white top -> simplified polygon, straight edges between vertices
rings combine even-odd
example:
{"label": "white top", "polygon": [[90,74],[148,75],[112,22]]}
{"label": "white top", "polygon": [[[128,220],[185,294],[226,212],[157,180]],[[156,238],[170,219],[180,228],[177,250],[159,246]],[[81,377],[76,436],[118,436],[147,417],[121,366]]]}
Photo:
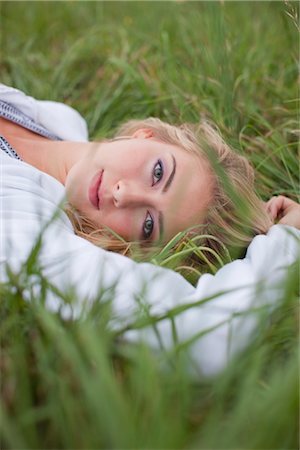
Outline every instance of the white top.
{"label": "white top", "polygon": [[76,110],[64,104],[51,101],[37,100],[12,87],[9,87],[0,83],[0,100],[10,104],[17,108],[36,122],[44,127],[49,131],[64,140],[81,141],[88,141],[88,132],[86,122]]}
{"label": "white top", "polygon": [[[222,369],[230,358],[246,346],[259,318],[258,313],[238,314],[267,304],[272,308],[281,297],[283,281],[289,267],[299,257],[299,242],[300,232],[294,228],[280,225],[273,226],[267,234],[255,237],[249,247],[245,258],[226,265],[214,275],[206,274],[201,276],[195,288],[178,273],[146,263],[136,263],[128,258],[99,248],[74,234],[71,223],[63,211],[49,224],[65,194],[64,186],[55,179],[24,162],[12,158],[0,150],[0,208],[1,212],[0,235],[0,281],[7,280],[5,261],[13,271],[19,271],[34,245],[43,227],[45,227],[39,259],[44,275],[61,291],[76,289],[76,305],[61,304],[59,298],[53,293],[48,292],[47,303],[48,308],[56,311],[60,308],[64,317],[78,317],[95,299],[99,299],[99,289],[104,293],[100,301],[112,299],[114,318],[111,325],[118,328],[132,322],[141,304],[148,306],[151,315],[160,315],[179,305],[195,304],[175,317],[178,341],[182,343],[211,328],[216,328],[194,342],[190,347],[190,356],[203,375],[214,375]],[[61,137],[74,138],[69,134],[73,130],[78,140],[86,140],[86,125],[80,115],[70,108],[54,102],[40,102],[16,90],[0,85],[0,99],[11,103],[48,128],[48,106],[52,132]],[[130,340],[144,339],[155,348],[161,347],[156,334],[151,327],[147,329],[126,332],[125,337]],[[170,319],[164,319],[155,326],[166,349],[172,348],[174,336]],[[32,283],[38,294],[39,287],[32,276]],[[67,124],[68,133],[60,129]],[[214,297],[209,302],[198,303],[203,300]]]}

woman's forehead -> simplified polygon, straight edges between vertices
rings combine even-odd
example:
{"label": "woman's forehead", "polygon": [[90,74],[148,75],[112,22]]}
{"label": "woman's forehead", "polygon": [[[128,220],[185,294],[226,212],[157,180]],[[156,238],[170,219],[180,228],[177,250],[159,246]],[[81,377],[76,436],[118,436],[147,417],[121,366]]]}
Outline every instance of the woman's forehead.
{"label": "woman's forehead", "polygon": [[177,158],[176,174],[168,201],[164,206],[165,228],[166,240],[179,232],[196,225],[203,223],[208,208],[212,198],[213,190],[213,178],[206,162],[192,154],[187,158]]}

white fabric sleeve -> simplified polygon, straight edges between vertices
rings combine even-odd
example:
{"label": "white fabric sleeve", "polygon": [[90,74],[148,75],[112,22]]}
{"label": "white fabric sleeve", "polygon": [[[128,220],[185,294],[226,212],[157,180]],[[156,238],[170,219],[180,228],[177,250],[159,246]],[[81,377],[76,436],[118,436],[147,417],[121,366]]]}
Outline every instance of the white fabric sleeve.
{"label": "white fabric sleeve", "polygon": [[88,131],[86,122],[80,114],[74,109],[69,106],[59,102],[39,100],[27,95],[20,90],[1,84],[0,85],[0,100],[4,101],[14,106],[32,119],[37,123],[43,126],[48,130],[64,140],[79,141],[88,141]]}
{"label": "white fabric sleeve", "polygon": [[[75,292],[73,305],[62,304],[58,295],[49,289],[46,305],[51,310],[60,310],[64,318],[79,317],[93,302],[111,300],[113,313],[112,327],[119,329],[135,321],[137,312],[143,309],[144,315],[161,316],[174,308],[190,306],[175,317],[173,321],[168,318],[159,321],[155,330],[152,326],[139,330],[127,330],[123,336],[130,341],[145,340],[154,348],[173,349],[177,342],[181,345],[203,332],[201,339],[196,339],[190,347],[190,356],[202,374],[211,375],[219,372],[233,356],[246,346],[259,318],[257,313],[250,314],[249,310],[266,305],[273,307],[280,299],[287,268],[296,261],[299,255],[299,232],[291,227],[277,225],[272,227],[268,234],[255,237],[248,250],[245,258],[226,265],[214,275],[207,274],[200,277],[198,284],[195,288],[177,273],[146,263],[136,263],[128,258],[101,249],[74,235],[67,217],[62,211],[60,216],[44,230],[39,260],[43,273],[57,290],[65,293]],[[1,161],[1,261],[0,270],[1,280],[6,280],[6,262],[14,272],[20,271],[36,241],[42,227],[49,222],[64,192],[63,186],[55,180],[26,164],[8,157],[4,154]],[[39,286],[33,275],[32,282],[38,294]],[[213,330],[205,334],[208,329]],[[174,326],[177,332],[175,337]]]}

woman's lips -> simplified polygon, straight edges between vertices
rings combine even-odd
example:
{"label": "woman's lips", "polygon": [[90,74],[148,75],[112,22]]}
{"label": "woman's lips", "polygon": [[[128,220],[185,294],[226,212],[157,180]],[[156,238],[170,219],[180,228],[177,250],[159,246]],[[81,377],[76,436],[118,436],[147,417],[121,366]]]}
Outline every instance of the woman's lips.
{"label": "woman's lips", "polygon": [[96,174],[92,179],[89,189],[88,194],[89,200],[94,207],[98,209],[99,209],[100,198],[99,197],[99,192],[101,184],[103,172],[103,170],[102,170]]}

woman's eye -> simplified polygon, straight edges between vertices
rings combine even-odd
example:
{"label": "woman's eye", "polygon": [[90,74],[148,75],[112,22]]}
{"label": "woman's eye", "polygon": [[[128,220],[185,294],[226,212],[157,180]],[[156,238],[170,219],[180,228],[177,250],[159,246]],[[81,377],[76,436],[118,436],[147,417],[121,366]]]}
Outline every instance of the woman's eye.
{"label": "woman's eye", "polygon": [[143,224],[143,238],[145,239],[149,239],[153,231],[154,222],[152,217],[150,213],[148,211],[146,217],[146,218]]}
{"label": "woman's eye", "polygon": [[153,186],[161,180],[163,176],[164,172],[163,165],[161,161],[162,160],[158,160],[155,165],[153,169],[152,178],[152,186]]}

